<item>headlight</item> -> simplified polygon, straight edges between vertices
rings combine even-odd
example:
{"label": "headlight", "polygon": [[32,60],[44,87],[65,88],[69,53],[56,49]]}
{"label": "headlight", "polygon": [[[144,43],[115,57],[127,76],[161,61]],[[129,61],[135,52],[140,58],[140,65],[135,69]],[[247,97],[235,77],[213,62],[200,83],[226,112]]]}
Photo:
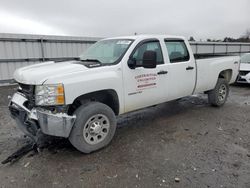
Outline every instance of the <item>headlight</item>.
{"label": "headlight", "polygon": [[65,104],[64,92],[64,88],[62,84],[56,84],[54,85],[46,85],[36,86],[35,91],[35,97],[36,105],[46,106],[55,105],[61,105]]}

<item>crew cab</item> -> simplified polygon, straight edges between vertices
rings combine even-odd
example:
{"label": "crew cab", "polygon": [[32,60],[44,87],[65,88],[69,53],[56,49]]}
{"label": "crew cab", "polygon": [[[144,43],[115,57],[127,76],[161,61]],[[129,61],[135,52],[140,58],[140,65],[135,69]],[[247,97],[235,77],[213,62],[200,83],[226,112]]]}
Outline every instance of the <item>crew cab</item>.
{"label": "crew cab", "polygon": [[10,101],[9,108],[12,116],[24,133],[37,142],[41,134],[68,138],[74,147],[82,152],[87,153],[100,149],[108,145],[114,136],[116,128],[116,116],[133,111],[162,103],[198,93],[207,93],[209,102],[214,106],[222,106],[226,101],[229,91],[229,84],[235,82],[238,72],[240,60],[238,56],[202,59],[195,59],[188,41],[184,37],[161,35],[137,35],[135,36],[120,37],[104,39],[94,44],[81,55],[78,60],[59,62],[47,62],[21,68],[15,71],[14,78],[19,85],[19,88]]}

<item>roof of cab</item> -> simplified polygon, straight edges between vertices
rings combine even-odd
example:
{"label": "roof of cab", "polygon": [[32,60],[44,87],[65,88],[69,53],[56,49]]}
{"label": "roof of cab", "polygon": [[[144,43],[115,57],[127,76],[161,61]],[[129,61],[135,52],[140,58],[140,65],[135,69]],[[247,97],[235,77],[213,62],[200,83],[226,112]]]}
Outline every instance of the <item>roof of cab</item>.
{"label": "roof of cab", "polygon": [[184,41],[185,37],[181,36],[167,35],[160,35],[149,34],[145,35],[140,35],[124,36],[117,37],[107,38],[103,40],[112,39],[129,39],[136,40],[138,39],[142,40],[150,38],[154,38],[163,39],[167,38],[170,39],[183,39]]}

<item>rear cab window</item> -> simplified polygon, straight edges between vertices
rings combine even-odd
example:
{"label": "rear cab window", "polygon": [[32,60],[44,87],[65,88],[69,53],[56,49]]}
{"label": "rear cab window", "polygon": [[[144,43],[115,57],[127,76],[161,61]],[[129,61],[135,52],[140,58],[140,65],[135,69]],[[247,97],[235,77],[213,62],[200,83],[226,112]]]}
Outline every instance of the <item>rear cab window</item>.
{"label": "rear cab window", "polygon": [[170,62],[170,63],[174,63],[183,62],[189,61],[190,57],[188,50],[184,41],[182,40],[171,40],[165,39],[164,42],[166,46],[167,49]]}

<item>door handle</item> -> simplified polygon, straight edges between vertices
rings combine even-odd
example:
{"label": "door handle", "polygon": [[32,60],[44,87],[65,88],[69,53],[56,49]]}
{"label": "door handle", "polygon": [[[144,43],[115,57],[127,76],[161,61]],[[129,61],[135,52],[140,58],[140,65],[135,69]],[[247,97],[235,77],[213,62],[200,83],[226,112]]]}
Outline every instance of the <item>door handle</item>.
{"label": "door handle", "polygon": [[191,70],[195,68],[191,66],[189,66],[185,68],[187,69],[185,70]]}
{"label": "door handle", "polygon": [[169,72],[167,71],[159,71],[157,74],[159,75],[166,74]]}

